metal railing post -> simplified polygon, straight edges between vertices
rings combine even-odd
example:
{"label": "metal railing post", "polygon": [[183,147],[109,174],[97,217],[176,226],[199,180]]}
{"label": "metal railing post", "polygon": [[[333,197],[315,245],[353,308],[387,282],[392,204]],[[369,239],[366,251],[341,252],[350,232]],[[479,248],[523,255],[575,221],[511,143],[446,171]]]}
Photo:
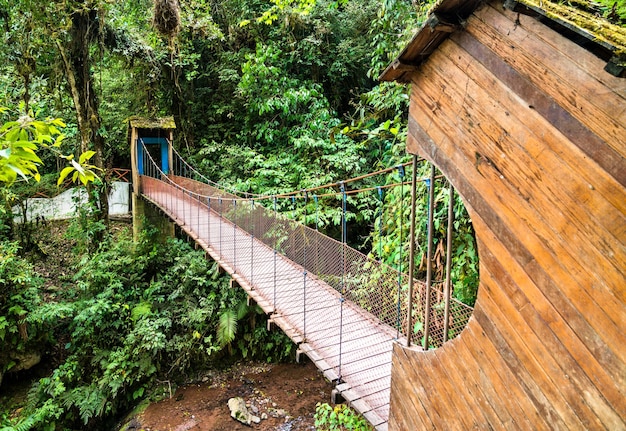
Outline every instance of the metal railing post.
{"label": "metal railing post", "polygon": [[423,346],[424,350],[428,350],[429,345],[430,327],[431,297],[432,273],[432,252],[433,226],[434,192],[435,166],[431,164],[431,171],[430,178],[427,184],[429,188],[428,206],[427,249],[426,270],[427,268],[426,281],[426,299],[424,323],[424,335]]}
{"label": "metal railing post", "polygon": [[401,296],[402,274],[402,263],[403,254],[402,256],[403,244],[403,213],[402,209],[404,189],[403,185],[405,174],[405,170],[403,165],[397,166],[400,178],[400,188],[399,223],[399,231],[400,237],[398,249],[398,268],[397,291],[396,320],[396,339],[399,339],[401,322]]}
{"label": "metal railing post", "polygon": [[446,245],[446,274],[444,296],[445,303],[444,308],[444,327],[443,342],[445,343],[448,339],[449,322],[450,312],[451,286],[452,247],[454,231],[453,233],[454,213],[454,204],[455,194],[453,185],[449,182],[449,195],[448,218]]}
{"label": "metal railing post", "polygon": [[296,214],[296,206],[295,195],[292,195],[291,198],[293,208],[292,213],[291,219],[289,221],[289,229],[293,232],[289,234],[290,239],[289,256],[297,263],[299,263],[297,257],[295,242],[295,234],[292,233],[298,228],[294,225],[297,223]]}
{"label": "metal railing post", "polygon": [[251,288],[254,289],[254,236],[255,238],[254,231],[255,233],[254,227],[255,223],[254,222],[254,201],[251,197],[250,201],[251,203],[251,211],[249,219],[253,220],[250,224],[251,236],[251,262],[250,266],[251,276]]}
{"label": "metal railing post", "polygon": [[314,274],[320,276],[319,255],[319,221],[318,196],[314,194],[315,212],[315,257]]}
{"label": "metal railing post", "polygon": [[219,203],[220,207],[219,214],[219,255],[222,260],[223,258],[222,237],[222,228],[223,220],[222,216],[223,212],[223,202],[222,197],[219,197]]}
{"label": "metal railing post", "polygon": [[383,217],[384,211],[383,212],[384,203],[384,198],[383,189],[379,186],[377,189],[380,204],[378,229],[379,231],[379,261],[383,261]]}
{"label": "metal railing post", "polygon": [[307,248],[306,233],[306,219],[307,211],[308,195],[305,189],[304,192],[304,208],[303,239],[304,243],[303,252],[303,311],[303,333],[305,341],[306,339],[306,293],[307,273],[307,269],[306,252]]}
{"label": "metal railing post", "polygon": [[340,188],[342,195],[342,226],[341,233],[342,239],[341,243],[342,257],[341,291],[340,302],[340,316],[339,347],[338,376],[338,383],[342,383],[342,358],[343,336],[343,307],[345,300],[344,296],[345,292],[346,261],[347,226],[346,215],[346,203],[347,199],[344,182],[340,182]]}
{"label": "metal railing post", "polygon": [[207,209],[208,207],[207,216],[207,241],[209,245],[209,247],[212,247],[211,242],[211,232],[210,234],[211,226],[211,198],[209,195],[207,198]]}
{"label": "metal railing post", "polygon": [[408,292],[407,317],[407,326],[406,330],[407,342],[407,346],[410,346],[412,337],[413,329],[412,315],[413,307],[413,293],[414,271],[415,236],[416,200],[417,165],[417,156],[413,154],[412,165],[411,200],[410,237],[409,257]]}
{"label": "metal railing post", "polygon": [[[278,232],[274,232],[274,244],[273,251],[274,251],[273,255],[274,259],[273,264],[273,308],[275,314],[276,312],[276,295],[277,273],[277,242]],[[276,196],[273,197],[274,215],[274,224],[277,225],[277,200]]]}
{"label": "metal railing post", "polygon": [[232,200],[233,204],[233,215],[232,219],[233,225],[233,270],[236,275],[237,272],[237,264],[236,241],[236,235],[237,223],[236,219],[237,217],[237,201],[238,200],[234,199]]}

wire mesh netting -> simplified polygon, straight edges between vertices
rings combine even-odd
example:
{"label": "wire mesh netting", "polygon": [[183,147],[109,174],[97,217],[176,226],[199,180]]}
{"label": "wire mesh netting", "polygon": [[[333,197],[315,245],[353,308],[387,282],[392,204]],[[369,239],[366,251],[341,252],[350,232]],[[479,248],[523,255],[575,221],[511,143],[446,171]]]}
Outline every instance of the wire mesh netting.
{"label": "wire mesh netting", "polygon": [[[177,155],[167,176],[153,162],[148,151],[144,151],[143,170],[140,192],[164,211],[205,247],[233,274],[237,275],[268,304],[267,308],[292,338],[305,343],[321,357],[332,377],[366,393],[369,407],[379,420],[386,420],[389,393],[392,342],[405,340],[408,323],[408,292],[409,276],[299,222],[288,218],[276,210],[276,198],[226,191],[204,178]],[[413,284],[412,308],[413,336],[430,347],[437,347],[462,331],[472,313],[472,308],[453,299],[444,307],[443,283],[435,283],[429,290],[421,280]],[[429,322],[428,332],[424,327],[426,315]],[[426,291],[430,290],[430,301],[426,300]]]}
{"label": "wire mesh netting", "polygon": [[[259,204],[254,200],[240,198],[209,185],[187,178],[169,175],[173,192],[187,197],[180,209],[185,212],[210,210],[230,225],[217,232],[218,242],[217,248],[238,250],[240,255],[238,265],[236,252],[232,255],[235,268],[240,267],[245,260],[249,266],[254,285],[254,248],[249,241],[249,250],[244,251],[245,244],[232,244],[236,228],[248,233],[250,238],[260,241],[276,252],[302,267],[308,277],[320,280],[391,328],[399,331],[401,336],[406,336],[408,276],[330,237]],[[443,338],[443,310],[438,305],[443,304],[442,284],[438,283],[431,291],[431,345],[441,346]],[[449,338],[459,332],[465,326],[473,308],[453,299],[451,303]],[[424,282],[414,282],[414,295],[413,320],[418,328],[424,320]],[[263,265],[272,265],[273,258],[268,262],[258,262],[257,278],[264,274]]]}

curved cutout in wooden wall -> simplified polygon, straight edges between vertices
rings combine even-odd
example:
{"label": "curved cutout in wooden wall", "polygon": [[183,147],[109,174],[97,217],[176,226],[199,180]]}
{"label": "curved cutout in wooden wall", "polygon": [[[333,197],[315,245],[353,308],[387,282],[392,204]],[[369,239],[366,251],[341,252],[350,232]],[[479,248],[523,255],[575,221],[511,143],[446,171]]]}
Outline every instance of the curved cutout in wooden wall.
{"label": "curved cutout in wooden wall", "polygon": [[449,37],[412,76],[408,151],[429,158],[451,181],[465,200],[477,234],[481,281],[474,315],[463,333],[438,350],[423,352],[395,345],[393,357],[390,430],[445,429],[626,429],[626,120],[626,80],[606,74],[603,61],[533,19],[504,10],[500,3],[492,3],[475,12],[468,20],[466,29]]}

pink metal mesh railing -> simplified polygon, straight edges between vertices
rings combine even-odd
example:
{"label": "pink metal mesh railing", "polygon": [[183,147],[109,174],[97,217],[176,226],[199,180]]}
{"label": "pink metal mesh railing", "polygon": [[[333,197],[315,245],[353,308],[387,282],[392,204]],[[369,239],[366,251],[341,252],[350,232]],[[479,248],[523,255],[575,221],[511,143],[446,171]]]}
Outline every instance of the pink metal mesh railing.
{"label": "pink metal mesh railing", "polygon": [[[373,424],[386,422],[388,411],[392,341],[405,339],[408,320],[408,279],[407,275],[307,226],[286,217],[275,210],[276,199],[252,195],[238,196],[217,187],[180,174],[203,179],[181,159],[175,162],[169,175],[162,174],[149,158],[143,164],[145,172],[140,181],[142,194],[157,205],[204,247],[259,300],[261,304],[292,338],[320,357],[318,367],[323,368],[329,378],[349,383],[351,390],[358,391],[368,407],[361,410]],[[429,346],[439,347],[444,341],[443,295],[440,282],[431,289]],[[424,336],[425,294],[424,282],[414,282],[412,320],[416,329],[415,340]],[[458,334],[466,324],[472,312],[472,308],[452,299],[448,324],[448,339]]]}
{"label": "pink metal mesh railing", "polygon": [[[401,295],[398,303],[399,276],[398,271],[367,256],[338,241],[258,204],[253,200],[239,199],[212,186],[189,179],[170,175],[169,179],[182,190],[186,190],[190,199],[195,199],[208,207],[210,198],[212,211],[216,211],[225,220],[232,223],[230,229],[236,226],[306,270],[308,277],[314,277],[322,281],[343,295],[345,299],[353,302],[393,329],[406,318],[406,299]],[[233,238],[233,233],[222,231],[223,244],[228,244]],[[405,274],[400,274],[401,292],[409,280]],[[236,255],[233,256],[237,268]]]}
{"label": "pink metal mesh railing", "polygon": [[[242,265],[244,254],[254,275],[254,247],[250,246],[250,253],[240,250],[241,245],[232,245],[236,229],[240,229],[278,253],[300,266],[307,277],[314,277],[330,286],[347,300],[357,305],[390,328],[390,334],[401,337],[406,336],[408,276],[395,269],[309,227],[290,219],[272,209],[272,198],[262,199],[266,206],[260,204],[257,197],[245,198],[225,191],[213,185],[190,178],[194,177],[206,180],[177,155],[172,171],[188,176],[174,175],[165,176],[156,167],[146,151],[147,157],[145,163],[148,177],[160,177],[165,184],[169,184],[173,193],[186,197],[180,210],[184,212],[207,210],[219,215],[230,227],[223,227],[218,233],[222,249],[233,249],[233,265],[237,267],[237,251]],[[443,301],[443,283],[435,283],[431,291],[430,345],[437,347],[443,343],[443,314],[441,305]],[[452,298],[447,338],[451,338],[463,329],[472,313],[472,308]],[[423,323],[425,298],[420,293],[424,291],[423,282],[417,281],[414,286],[413,322],[417,322],[417,336],[420,336],[420,323]],[[159,187],[152,183],[152,188]]]}

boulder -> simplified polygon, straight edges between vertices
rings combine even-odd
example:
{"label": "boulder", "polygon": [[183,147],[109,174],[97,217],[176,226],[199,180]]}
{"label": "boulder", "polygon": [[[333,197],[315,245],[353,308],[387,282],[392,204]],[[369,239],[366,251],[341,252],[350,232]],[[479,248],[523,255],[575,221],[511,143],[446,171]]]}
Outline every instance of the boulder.
{"label": "boulder", "polygon": [[240,422],[249,426],[252,423],[260,423],[260,418],[251,414],[248,410],[246,406],[246,402],[240,397],[228,399],[228,406],[231,413],[231,417]]}
{"label": "boulder", "polygon": [[40,363],[41,359],[41,352],[31,351],[29,352],[14,352],[10,353],[11,358],[16,362],[15,366],[10,369],[11,372],[15,372],[23,370],[27,370]]}

